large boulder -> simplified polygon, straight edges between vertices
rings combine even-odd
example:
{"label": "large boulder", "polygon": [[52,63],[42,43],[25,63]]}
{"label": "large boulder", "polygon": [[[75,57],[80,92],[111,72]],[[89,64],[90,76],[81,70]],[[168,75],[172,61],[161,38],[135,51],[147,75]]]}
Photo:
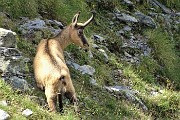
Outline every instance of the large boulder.
{"label": "large boulder", "polygon": [[157,28],[157,26],[154,20],[154,19],[149,16],[142,14],[144,13],[139,12],[135,12],[136,18],[138,18],[139,23],[147,26],[153,28]]}
{"label": "large boulder", "polygon": [[1,42],[0,49],[0,74],[3,80],[4,80],[11,85],[12,85],[12,87],[19,90],[23,90],[24,91],[29,90],[29,86],[31,86],[27,83],[26,79],[29,74],[28,75],[29,70],[27,65],[30,60],[30,59],[23,56],[21,51],[19,51],[16,47],[16,33],[6,29],[0,28],[0,44]]}

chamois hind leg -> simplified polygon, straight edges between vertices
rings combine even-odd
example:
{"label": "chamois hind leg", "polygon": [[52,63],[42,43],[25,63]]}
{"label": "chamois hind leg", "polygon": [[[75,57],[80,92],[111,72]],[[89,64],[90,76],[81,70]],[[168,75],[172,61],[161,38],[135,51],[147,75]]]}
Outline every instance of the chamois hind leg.
{"label": "chamois hind leg", "polygon": [[58,100],[60,112],[64,111],[63,110],[62,95],[63,94],[58,94]]}
{"label": "chamois hind leg", "polygon": [[52,88],[45,88],[45,93],[47,101],[49,108],[49,110],[50,112],[55,111],[56,113],[56,109],[57,95],[53,92]]}

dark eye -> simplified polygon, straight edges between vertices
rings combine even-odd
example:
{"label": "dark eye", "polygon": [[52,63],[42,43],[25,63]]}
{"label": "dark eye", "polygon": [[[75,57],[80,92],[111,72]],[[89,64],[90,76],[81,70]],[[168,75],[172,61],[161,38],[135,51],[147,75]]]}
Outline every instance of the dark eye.
{"label": "dark eye", "polygon": [[78,29],[78,33],[79,35],[83,34],[83,30],[82,29]]}

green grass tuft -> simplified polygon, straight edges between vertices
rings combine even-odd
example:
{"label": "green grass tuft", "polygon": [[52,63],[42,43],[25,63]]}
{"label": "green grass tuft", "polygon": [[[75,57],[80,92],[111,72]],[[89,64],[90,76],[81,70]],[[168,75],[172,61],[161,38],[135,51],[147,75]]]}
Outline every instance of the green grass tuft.
{"label": "green grass tuft", "polygon": [[146,33],[149,38],[149,44],[153,49],[153,58],[157,61],[160,66],[161,64],[161,70],[159,72],[163,77],[167,77],[164,79],[168,80],[169,79],[172,83],[174,82],[177,89],[179,89],[180,87],[179,79],[180,77],[179,70],[180,72],[180,64],[178,62],[179,58],[176,54],[173,41],[172,42],[169,35],[161,29],[155,29],[157,30],[149,31]]}
{"label": "green grass tuft", "polygon": [[[0,101],[3,100],[9,101],[8,102],[9,106],[4,106],[0,105],[0,109],[2,109],[8,112],[8,115],[9,113],[11,117],[9,117],[13,119],[11,120],[19,120],[17,119],[25,120],[29,119],[34,120],[40,119],[43,120],[47,120],[51,119],[56,120],[74,120],[79,119],[72,110],[73,109],[66,108],[63,114],[57,113],[51,113],[46,110],[40,106],[36,103],[30,100],[30,98],[25,94],[20,94],[16,91],[12,90],[13,89],[2,80],[0,78]],[[22,110],[28,109],[27,108],[32,110],[33,112],[33,114],[27,118],[22,115]]]}
{"label": "green grass tuft", "polygon": [[18,18],[24,16],[30,17],[34,17],[38,15],[37,5],[35,0],[27,0],[29,1],[25,0],[0,0],[0,11],[7,13],[9,13],[11,17],[16,18]]}

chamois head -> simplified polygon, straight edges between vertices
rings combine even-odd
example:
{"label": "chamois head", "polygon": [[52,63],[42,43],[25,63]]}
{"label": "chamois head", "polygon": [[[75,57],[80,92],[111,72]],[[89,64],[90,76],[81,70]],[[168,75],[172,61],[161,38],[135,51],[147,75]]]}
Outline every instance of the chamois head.
{"label": "chamois head", "polygon": [[86,36],[84,34],[84,28],[93,20],[94,16],[95,15],[90,16],[92,17],[84,23],[79,23],[77,22],[79,17],[80,12],[79,12],[73,17],[72,22],[70,25],[70,36],[73,43],[83,48],[87,48],[86,49],[89,47],[89,44],[88,44]]}

